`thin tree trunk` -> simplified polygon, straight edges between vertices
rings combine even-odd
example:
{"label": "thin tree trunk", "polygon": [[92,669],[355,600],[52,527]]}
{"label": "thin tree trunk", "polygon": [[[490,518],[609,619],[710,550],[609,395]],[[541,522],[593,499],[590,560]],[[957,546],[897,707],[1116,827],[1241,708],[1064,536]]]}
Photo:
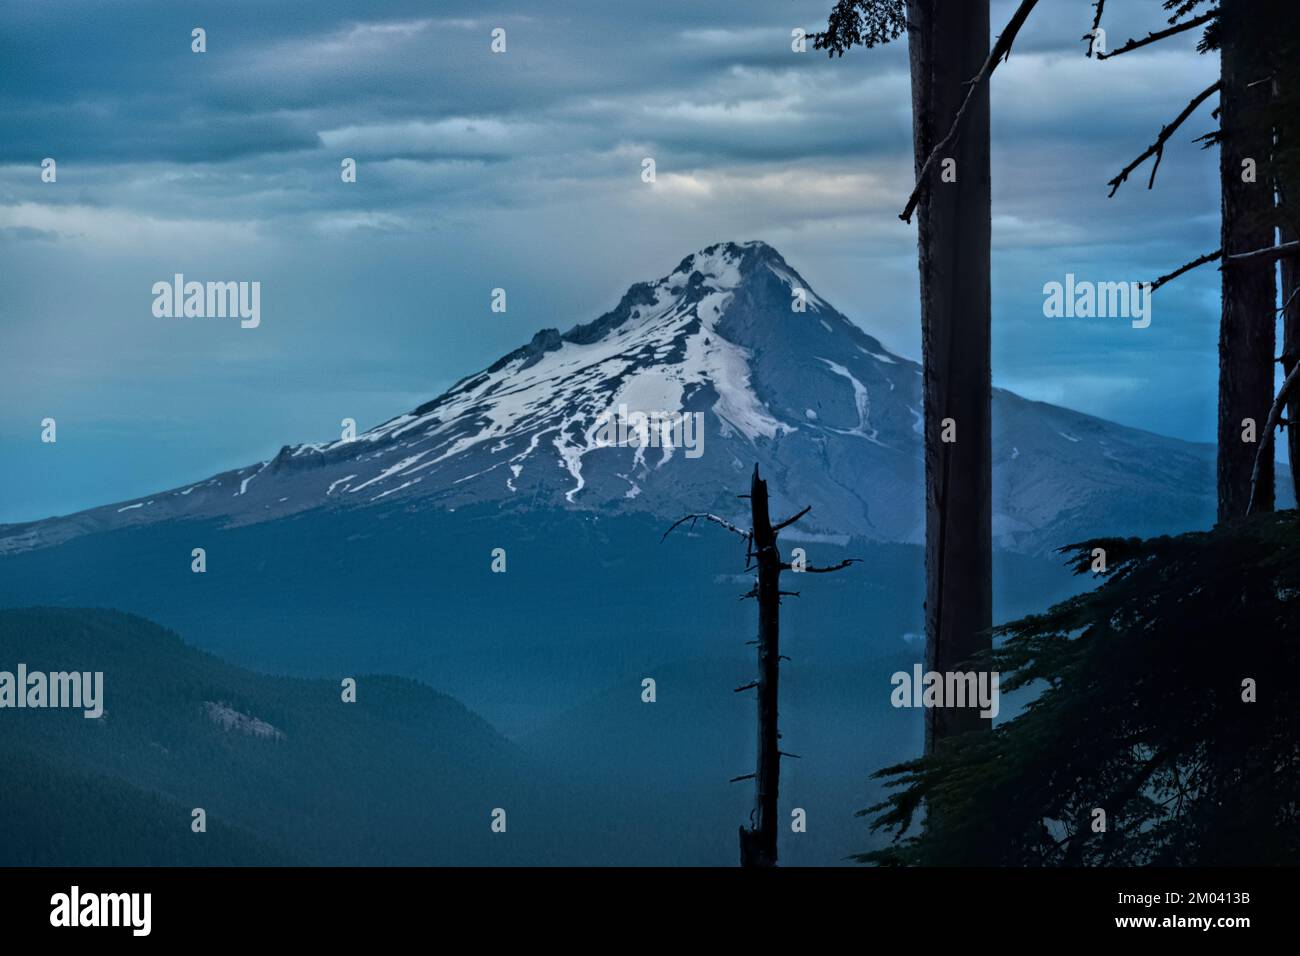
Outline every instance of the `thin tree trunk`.
{"label": "thin tree trunk", "polygon": [[[1281,295],[1284,306],[1283,317],[1283,339],[1282,362],[1284,376],[1289,374],[1300,357],[1300,264],[1293,259],[1286,259],[1281,262]],[[1300,504],[1300,393],[1289,398],[1286,409],[1286,430],[1288,457],[1295,500]],[[1296,238],[1295,231],[1288,227],[1282,230],[1283,240]]]}
{"label": "thin tree trunk", "polygon": [[[1251,14],[1247,0],[1221,0],[1221,141],[1220,150],[1222,201],[1222,308],[1219,347],[1218,457],[1217,461],[1218,519],[1222,523],[1245,514],[1251,495],[1251,480],[1259,440],[1273,400],[1276,299],[1273,262],[1229,262],[1230,255],[1274,245],[1272,218],[1273,194],[1268,162],[1272,151],[1270,131],[1257,114],[1270,96],[1269,67],[1251,41]],[[1275,470],[1271,453],[1262,463],[1254,504],[1254,511],[1273,511]],[[1254,160],[1257,170],[1254,182],[1243,182],[1243,160]],[[1255,444],[1242,439],[1246,420],[1254,421]]]}
{"label": "thin tree trunk", "polygon": [[[980,85],[964,119],[962,131],[950,157],[956,161],[956,182],[946,182],[932,174],[917,215],[923,357],[926,494],[926,669],[950,672],[991,643],[991,503],[990,253],[991,219],[988,86]],[[914,153],[918,173],[931,148],[948,130],[967,92],[967,82],[979,72],[989,50],[989,5],[987,0],[907,0],[913,108]],[[944,738],[990,726],[975,708],[928,708],[925,715],[925,746],[928,753]],[[943,443],[944,419],[952,419],[956,442]]]}
{"label": "thin tree trunk", "polygon": [[[1273,92],[1278,101],[1292,108],[1281,116],[1280,127],[1275,130],[1275,162],[1280,242],[1294,241],[1300,237],[1300,118],[1293,115],[1300,102],[1300,65],[1297,61],[1295,31],[1300,25],[1300,15],[1293,10],[1277,24],[1288,38],[1274,51],[1275,73]],[[1282,305],[1283,344],[1281,354],[1284,380],[1300,359],[1300,261],[1289,257],[1280,260],[1280,294]],[[1286,409],[1286,438],[1294,497],[1300,506],[1300,393],[1289,399]]]}
{"label": "thin tree trunk", "polygon": [[757,709],[758,733],[755,799],[750,828],[740,827],[741,866],[774,867],[777,862],[778,806],[780,766],[780,749],[778,728],[780,579],[781,561],[770,516],[767,483],[760,479],[756,464],[751,483],[751,498],[753,543],[758,569],[757,594],[759,613],[757,643],[758,649]]}

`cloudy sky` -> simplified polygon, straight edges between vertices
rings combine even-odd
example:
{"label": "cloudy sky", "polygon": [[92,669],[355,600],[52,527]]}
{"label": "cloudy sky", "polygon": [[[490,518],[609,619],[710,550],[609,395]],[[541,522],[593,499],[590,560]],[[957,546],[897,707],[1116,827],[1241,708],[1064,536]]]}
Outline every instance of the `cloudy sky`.
{"label": "cloudy sky", "polygon": [[[420,403],[551,325],[563,329],[612,307],[630,283],[664,275],[686,254],[716,241],[766,239],[820,294],[898,353],[920,357],[914,229],[896,218],[911,186],[910,104],[905,42],[836,59],[791,52],[791,29],[823,27],[830,0],[442,2],[42,0],[0,6],[0,442],[0,521],[26,520],[144,494],[271,456],[285,443],[336,438],[344,416],[365,428]],[[1069,273],[1099,281],[1148,280],[1218,245],[1217,155],[1189,142],[1212,126],[1207,106],[1175,136],[1152,192],[1141,173],[1110,200],[1105,185],[1217,72],[1217,61],[1194,53],[1195,33],[1103,63],[1083,57],[1092,5],[1084,0],[1043,0],[993,84],[995,384],[1138,427],[1202,442],[1213,438],[1219,274],[1204,268],[1158,292],[1150,329],[1119,320],[1045,319],[1042,286]],[[262,325],[154,319],[151,286],[179,272],[191,279],[261,281]],[[1161,24],[1158,0],[1127,0],[1107,6],[1110,47]],[[42,418],[58,419],[58,445],[39,443]],[[340,182],[341,158],[358,159],[358,182]],[[508,289],[509,312],[490,312],[492,288]],[[58,183],[41,183],[42,158],[57,159]],[[207,30],[207,53],[190,52],[192,28]],[[994,0],[992,21],[1000,27],[1015,4]],[[493,28],[506,29],[507,53],[490,52]],[[641,182],[641,160],[656,158],[657,182]]]}

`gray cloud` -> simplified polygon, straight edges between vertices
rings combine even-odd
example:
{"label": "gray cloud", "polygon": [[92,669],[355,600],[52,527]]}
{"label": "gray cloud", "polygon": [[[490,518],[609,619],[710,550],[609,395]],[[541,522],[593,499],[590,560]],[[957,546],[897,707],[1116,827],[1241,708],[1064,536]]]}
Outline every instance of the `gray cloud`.
{"label": "gray cloud", "polygon": [[[202,472],[204,433],[230,417],[244,424],[249,461],[286,441],[320,436],[342,403],[361,421],[384,417],[507,351],[545,324],[566,327],[611,306],[629,283],[665,273],[689,251],[723,239],[771,241],[826,297],[897,351],[918,355],[914,229],[896,219],[913,177],[906,44],[830,58],[790,52],[790,29],[822,27],[831,0],[757,0],[740,5],[677,0],[635,5],[579,0],[540,4],[388,0],[277,5],[241,0],[196,9],[158,0],[52,2],[0,8],[0,58],[7,66],[0,106],[0,242],[6,243],[0,377],[15,393],[0,424],[0,448],[57,399],[127,421],[163,403],[193,428],[178,452]],[[1186,39],[1102,63],[1082,57],[1090,5],[1043,0],[993,84],[995,378],[1041,396],[1165,433],[1209,437],[1217,275],[1191,274],[1158,294],[1154,324],[1144,336],[1044,320],[1041,284],[1068,271],[1116,280],[1149,278],[1214,246],[1217,229],[1216,158],[1189,142],[1211,124],[1207,110],[1170,144],[1154,191],[1137,178],[1108,201],[1105,184],[1218,69]],[[236,341],[149,324],[145,291],[171,272],[263,279],[270,313],[256,336]],[[1109,11],[1110,45],[1160,26],[1157,2]],[[485,314],[485,289],[511,287],[510,316]],[[59,183],[40,183],[39,160],[58,158]],[[490,54],[489,30],[507,28],[509,53]],[[209,53],[189,52],[189,30],[207,28]],[[358,183],[339,182],[342,157],[358,159]],[[657,183],[639,181],[643,156],[658,161]],[[1015,3],[995,0],[993,23],[1003,23]],[[144,462],[157,453],[142,434],[134,448]],[[239,442],[220,441],[223,465]]]}

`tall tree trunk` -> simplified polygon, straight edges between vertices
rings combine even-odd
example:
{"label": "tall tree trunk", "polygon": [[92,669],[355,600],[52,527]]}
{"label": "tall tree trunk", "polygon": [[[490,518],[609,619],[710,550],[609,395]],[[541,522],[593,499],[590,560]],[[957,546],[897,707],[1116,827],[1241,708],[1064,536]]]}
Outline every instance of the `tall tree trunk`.
{"label": "tall tree trunk", "polygon": [[[1252,39],[1252,29],[1262,31],[1253,38],[1260,41],[1267,26],[1253,21],[1248,0],[1221,0],[1221,144],[1220,149],[1222,204],[1222,308],[1219,347],[1218,457],[1217,462],[1218,518],[1222,523],[1245,514],[1251,495],[1251,479],[1256,455],[1274,395],[1274,357],[1277,303],[1273,263],[1249,260],[1240,264],[1229,263],[1229,255],[1268,247],[1274,244],[1272,179],[1268,171],[1272,146],[1270,129],[1259,117],[1270,93],[1269,68]],[[1274,509],[1274,455],[1268,454],[1262,462],[1253,510],[1268,511]],[[1254,182],[1243,182],[1243,161],[1250,159],[1258,167]],[[1254,421],[1255,444],[1242,439],[1246,419]]]}
{"label": "tall tree trunk", "polygon": [[769,867],[777,864],[778,804],[780,765],[778,720],[779,662],[780,657],[779,624],[781,560],[770,516],[767,483],[760,479],[757,464],[752,477],[750,498],[751,502],[753,542],[757,565],[757,597],[759,612],[757,643],[758,662],[757,697],[758,733],[755,798],[750,828],[740,827],[741,866],[749,867]]}
{"label": "tall tree trunk", "polygon": [[[1284,375],[1289,374],[1300,357],[1300,264],[1293,259],[1284,259],[1281,264],[1281,295],[1284,306],[1282,363]],[[1294,394],[1288,399],[1286,411],[1287,424],[1285,431],[1294,497],[1300,507],[1300,394]],[[1286,226],[1282,231],[1281,240],[1291,241],[1297,238],[1297,230]]]}
{"label": "tall tree trunk", "polygon": [[[991,643],[991,502],[990,252],[991,218],[988,85],[979,85],[950,158],[956,160],[956,182],[942,182],[936,170],[918,208],[918,242],[923,355],[926,494],[926,669],[950,672]],[[914,152],[917,175],[932,146],[943,138],[989,52],[989,0],[907,0],[908,31],[913,101]],[[925,715],[925,747],[930,753],[942,739],[990,726],[974,708],[928,708]],[[946,420],[951,419],[956,441],[943,442]]]}
{"label": "tall tree trunk", "polygon": [[[1274,166],[1280,228],[1279,240],[1286,243],[1300,238],[1300,114],[1300,39],[1300,13],[1292,6],[1280,17],[1273,18],[1270,25],[1278,29],[1284,38],[1274,51],[1275,69],[1273,91],[1279,124],[1275,132]],[[1281,354],[1284,378],[1300,359],[1300,261],[1285,257],[1280,264],[1280,295],[1283,308],[1283,342]],[[1287,426],[1285,431],[1294,497],[1300,506],[1300,392],[1288,399],[1286,411]]]}

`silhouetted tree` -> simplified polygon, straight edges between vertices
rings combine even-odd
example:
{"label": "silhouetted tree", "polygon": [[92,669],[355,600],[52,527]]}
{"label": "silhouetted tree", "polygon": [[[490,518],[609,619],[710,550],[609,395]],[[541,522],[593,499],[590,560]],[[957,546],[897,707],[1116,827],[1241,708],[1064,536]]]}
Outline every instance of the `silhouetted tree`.
{"label": "silhouetted tree", "polygon": [[[893,833],[891,846],[859,857],[860,861],[903,865],[1134,866],[1293,865],[1300,856],[1300,713],[1294,702],[1295,676],[1300,663],[1300,517],[1288,512],[1258,515],[1206,531],[1150,540],[1101,539],[1069,547],[1078,574],[1093,570],[1095,547],[1106,551],[1109,577],[1102,586],[997,630],[1007,639],[991,654],[987,665],[1002,674],[1002,690],[1042,686],[1033,702],[989,735],[966,735],[942,751],[879,771],[895,792],[863,814],[875,814],[872,829]],[[951,810],[913,829],[919,809],[938,798]]]}
{"label": "silhouetted tree", "polygon": [[[991,645],[991,447],[990,272],[991,212],[989,156],[989,77],[1004,59],[1036,0],[1024,0],[990,51],[988,0],[953,3],[940,0],[839,0],[829,14],[827,30],[813,36],[814,46],[836,56],[857,45],[869,47],[894,40],[907,30],[911,73],[915,185],[900,218],[907,222],[917,212],[923,359],[926,495],[926,665],[932,671],[954,671]],[[975,708],[927,708],[925,743],[928,752],[947,738],[990,726]]]}
{"label": "silhouetted tree", "polygon": [[[1286,203],[1295,181],[1296,61],[1300,13],[1292,0],[1223,0],[1208,10],[1208,0],[1163,0],[1171,26],[1099,56],[1104,60],[1199,27],[1205,28],[1197,50],[1220,53],[1220,79],[1191,100],[1148,149],[1111,180],[1111,196],[1139,165],[1154,157],[1147,188],[1152,187],[1166,141],[1206,98],[1219,94],[1218,129],[1199,138],[1205,146],[1220,145],[1221,246],[1154,281],[1151,291],[1203,264],[1221,262],[1222,286],[1219,356],[1217,495],[1219,521],[1228,521],[1253,511],[1272,510],[1274,502],[1273,432],[1286,424],[1293,479],[1300,468],[1300,443],[1290,422],[1300,410],[1300,394],[1287,398],[1293,386],[1285,384],[1275,400],[1273,371],[1277,313],[1284,312],[1284,343],[1281,358],[1286,383],[1300,353],[1300,317],[1293,311],[1294,263],[1300,244],[1295,242],[1295,213]],[[1278,309],[1274,262],[1282,261],[1283,308]],[[1100,23],[1105,0],[1098,0],[1094,28]],[[1292,413],[1285,420],[1280,412],[1288,403]]]}
{"label": "silhouetted tree", "polygon": [[[1165,0],[1170,26],[1107,52],[1099,42],[1106,0],[1095,0],[1087,54],[1105,60],[1203,26],[1200,52],[1221,51],[1221,78],[1193,98],[1145,151],[1110,181],[1112,196],[1136,169],[1151,158],[1150,189],[1167,141],[1207,98],[1220,93],[1220,128],[1202,138],[1206,146],[1221,144],[1222,246],[1155,280],[1150,291],[1202,264],[1221,261],[1224,279],[1220,343],[1218,499],[1220,521],[1273,507],[1271,440],[1274,427],[1296,421],[1300,406],[1300,302],[1296,301],[1297,218],[1289,205],[1300,190],[1296,167],[1298,5],[1275,0],[1254,4],[1231,0],[1207,10],[1205,0]],[[990,651],[988,641],[971,641],[961,654],[945,638],[945,619],[958,605],[972,620],[986,570],[964,565],[960,604],[942,603],[950,588],[947,534],[960,527],[965,545],[982,544],[979,525],[966,524],[988,500],[984,464],[966,455],[948,454],[935,444],[935,419],[951,406],[953,382],[966,382],[976,361],[987,371],[988,80],[1035,4],[1022,1],[978,73],[972,44],[987,37],[987,4],[908,0],[838,0],[814,45],[833,55],[894,40],[907,29],[912,73],[916,184],[901,217],[906,221],[920,203],[921,297],[925,362],[927,495],[927,665],[939,671],[983,648],[986,665],[1010,667],[1006,653]],[[901,839],[923,804],[927,808],[926,829],[884,853],[867,856],[879,862],[1008,862],[1021,848],[1040,855],[1039,861],[1082,862],[1087,802],[1109,786],[1109,800],[1128,810],[1172,764],[1179,808],[1185,799],[1173,744],[1137,755],[1121,737],[1097,780],[1080,789],[1077,774],[1052,775],[1061,787],[1056,802],[1040,813],[1045,784],[1031,779],[1032,800],[1015,800],[1021,776],[1049,766],[1039,725],[1020,733],[1024,762],[1009,757],[1004,735],[954,735],[955,725],[928,712],[925,758],[884,772],[905,774],[906,792],[875,808]],[[1062,640],[1062,620],[1083,628],[1091,620],[1073,604],[1047,622],[1036,618],[1017,631],[1041,655]],[[1057,713],[1078,713],[1041,656],[1020,658],[1021,674],[1055,681],[1044,699],[1063,702]],[[976,268],[984,273],[975,316],[953,313],[954,293]],[[996,811],[1031,803],[1024,835],[999,836]],[[1284,313],[1283,387],[1273,399],[1272,367],[1275,318]],[[954,465],[983,501],[958,514],[951,494]],[[1079,722],[1066,719],[1056,723],[1051,753],[1078,748]],[[1220,747],[1192,767],[1221,783],[1232,775]],[[1079,599],[1095,616],[1094,632],[1107,635],[1116,610]],[[938,159],[958,159],[956,182],[936,184],[935,167]],[[1275,309],[1272,263],[1282,260],[1283,307]],[[1264,427],[1256,445],[1243,441],[1244,418]],[[1157,813],[1137,813],[1133,833],[1160,822]],[[975,163],[985,191],[970,190],[972,148]],[[1294,426],[1289,435],[1294,474],[1300,466]],[[963,321],[983,332],[953,333],[951,327]],[[1067,834],[1055,837],[1047,824],[1055,820]],[[1106,594],[1126,598],[1132,591],[1118,586]],[[1109,659],[1093,651],[1087,664]],[[984,234],[971,230],[979,215]],[[1067,641],[1064,650],[1088,646]],[[1182,595],[1186,581],[1174,574]],[[1153,572],[1170,580],[1168,568]],[[949,737],[952,748],[935,747]]]}
{"label": "silhouetted tree", "polygon": [[663,538],[688,520],[692,527],[700,519],[708,520],[743,538],[746,543],[746,570],[756,569],[755,587],[742,597],[757,599],[759,610],[757,641],[758,679],[735,689],[739,692],[755,688],[757,699],[758,742],[755,772],[732,778],[732,782],[755,779],[755,803],[749,827],[740,827],[740,862],[743,867],[769,867],[777,865],[778,801],[781,757],[798,757],[781,750],[778,723],[779,666],[780,659],[779,624],[781,597],[800,593],[780,590],[780,574],[784,571],[803,573],[829,573],[848,567],[858,559],[847,559],[827,568],[805,564],[797,567],[781,560],[777,539],[780,531],[798,521],[811,510],[810,506],[774,525],[770,520],[767,483],[760,479],[758,465],[754,467],[749,497],[751,505],[751,526],[747,531],[721,517],[707,512],[687,515],[670,526]]}

